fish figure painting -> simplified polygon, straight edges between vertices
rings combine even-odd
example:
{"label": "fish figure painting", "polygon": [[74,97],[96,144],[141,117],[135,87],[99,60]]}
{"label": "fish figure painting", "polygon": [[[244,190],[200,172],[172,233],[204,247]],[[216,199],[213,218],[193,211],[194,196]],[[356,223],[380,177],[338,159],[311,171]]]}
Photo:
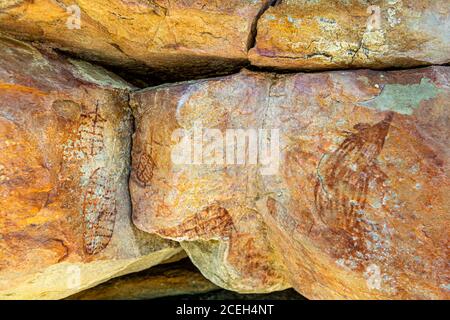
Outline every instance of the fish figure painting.
{"label": "fish figure painting", "polygon": [[353,236],[361,232],[361,222],[359,217],[366,206],[368,189],[371,181],[381,182],[388,178],[378,166],[377,159],[382,150],[392,121],[394,116],[393,112],[389,112],[383,120],[373,125],[361,123],[354,126],[355,132],[345,132],[346,137],[336,150],[330,154],[324,154],[317,168],[317,179],[314,192],[314,200],[317,214],[321,221],[334,231],[343,230]]}

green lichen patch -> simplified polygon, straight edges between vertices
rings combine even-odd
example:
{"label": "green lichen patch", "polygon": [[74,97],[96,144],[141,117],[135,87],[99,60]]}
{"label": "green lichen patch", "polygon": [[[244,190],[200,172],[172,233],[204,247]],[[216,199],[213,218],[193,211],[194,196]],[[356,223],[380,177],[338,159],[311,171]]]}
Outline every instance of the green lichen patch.
{"label": "green lichen patch", "polygon": [[386,84],[379,95],[373,99],[360,103],[361,106],[372,108],[382,111],[393,111],[402,114],[410,115],[419,107],[421,102],[431,99],[437,96],[441,91],[429,78],[422,78],[420,84],[401,85],[403,84]]}

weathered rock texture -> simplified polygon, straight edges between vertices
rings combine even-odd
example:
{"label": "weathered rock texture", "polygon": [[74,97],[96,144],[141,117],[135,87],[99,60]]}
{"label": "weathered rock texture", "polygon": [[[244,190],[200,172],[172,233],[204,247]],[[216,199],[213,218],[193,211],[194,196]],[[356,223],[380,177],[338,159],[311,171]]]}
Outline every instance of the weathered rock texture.
{"label": "weathered rock texture", "polygon": [[181,249],[173,243],[139,231],[131,223],[130,201],[127,184],[132,124],[128,101],[129,84],[100,68],[77,60],[63,60],[54,53],[39,51],[27,44],[0,36],[0,299],[62,298],[116,276],[150,267],[178,253]]}
{"label": "weathered rock texture", "polygon": [[[235,70],[247,62],[247,51],[253,40],[252,34],[258,14],[268,5],[269,0],[232,0],[222,1],[200,0],[107,0],[66,0],[54,1],[50,0],[22,1],[12,1],[0,2],[0,28],[24,39],[42,41],[62,50],[72,52],[86,59],[122,67],[136,72],[152,70],[164,79],[177,78],[190,78],[219,73],[223,74]],[[73,27],[73,5],[77,5],[81,10],[80,29],[68,29],[67,23]]]}
{"label": "weathered rock texture", "polygon": [[[136,120],[132,157],[131,191],[134,223],[142,230],[180,241],[192,260],[211,281],[223,287],[242,292],[257,292],[277,290],[293,285],[306,298],[449,299],[448,237],[449,207],[449,86],[450,67],[431,67],[406,71],[381,72],[362,70],[358,71],[281,75],[245,71],[233,76],[161,86],[133,93],[131,102]],[[224,164],[223,147],[212,148],[227,129],[275,129],[259,139],[258,165],[251,164],[247,157],[244,165]],[[279,140],[279,165],[272,158],[272,171],[267,171],[263,148],[268,140],[273,146]],[[203,152],[192,148],[189,140],[202,141],[200,127],[219,129],[203,138]],[[182,164],[179,150],[190,150],[194,164]]]}
{"label": "weathered rock texture", "polygon": [[393,67],[406,67],[431,64],[444,64],[450,62],[450,7],[448,1],[420,0],[381,0],[377,1],[345,0],[320,0],[316,1],[302,0],[284,0],[279,4],[269,8],[258,21],[256,45],[249,53],[251,63],[258,66],[273,67],[284,69],[306,69],[315,70],[320,69],[362,67],[380,68]]}
{"label": "weathered rock texture", "polygon": [[71,300],[114,300],[127,299],[142,300],[181,295],[193,295],[205,293],[219,289],[218,287],[203,277],[199,271],[186,259],[174,264],[164,264],[141,272],[135,273],[111,280],[94,288],[79,293],[70,297]]}
{"label": "weathered rock texture", "polygon": [[421,0],[382,0],[376,1],[354,0],[317,1],[301,0],[133,0],[34,0],[0,1],[0,29],[22,39],[38,41],[89,60],[116,67],[122,72],[140,74],[150,83],[186,79],[190,79],[230,73],[251,62],[255,66],[300,70],[310,70],[365,67],[376,68],[417,66],[448,63],[450,54],[450,10],[447,1]]}

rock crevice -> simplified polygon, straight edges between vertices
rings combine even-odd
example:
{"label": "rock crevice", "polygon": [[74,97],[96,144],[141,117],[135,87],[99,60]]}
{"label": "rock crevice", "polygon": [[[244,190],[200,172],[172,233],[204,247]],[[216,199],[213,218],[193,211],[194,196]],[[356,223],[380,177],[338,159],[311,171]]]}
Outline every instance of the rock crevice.
{"label": "rock crevice", "polygon": [[[20,38],[44,43],[52,47],[85,59],[111,67],[125,77],[130,73],[145,80],[143,86],[154,85],[159,83],[202,78],[234,73],[249,65],[270,70],[314,71],[318,70],[359,68],[386,69],[448,64],[450,52],[448,37],[448,6],[440,2],[425,0],[380,1],[375,4],[355,0],[349,1],[276,1],[272,0],[242,1],[214,1],[205,0],[193,2],[171,1],[114,0],[105,5],[102,0],[53,1],[41,0],[32,2],[15,2],[0,9],[0,30]],[[79,22],[72,17],[76,12],[67,9],[76,5],[80,12]],[[68,23],[77,21],[81,24],[69,27]]]}
{"label": "rock crevice", "polygon": [[[230,0],[107,0],[7,0],[0,3],[0,299],[53,299],[67,297],[115,277],[187,256],[208,280],[198,288],[184,287],[201,292],[218,286],[241,293],[267,293],[292,287],[309,299],[449,299],[447,249],[449,210],[448,192],[449,88],[450,67],[449,6],[444,2],[428,0],[334,0]],[[128,292],[117,292],[106,286],[85,295],[126,295],[139,280],[131,276],[124,282]],[[152,297],[145,283],[162,290],[158,280],[146,278],[140,287],[142,296]]]}

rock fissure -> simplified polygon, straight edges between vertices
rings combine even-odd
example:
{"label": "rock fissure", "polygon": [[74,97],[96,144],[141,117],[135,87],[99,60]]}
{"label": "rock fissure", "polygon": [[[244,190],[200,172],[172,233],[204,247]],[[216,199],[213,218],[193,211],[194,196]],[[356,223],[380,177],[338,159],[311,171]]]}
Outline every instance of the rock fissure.
{"label": "rock fissure", "polygon": [[[311,299],[449,299],[445,236],[448,218],[449,69],[448,7],[434,1],[395,1],[321,0],[181,1],[111,0],[106,7],[102,0],[73,0],[81,9],[80,28],[67,28],[66,0],[6,1],[0,7],[0,298],[63,298],[115,277],[188,256],[206,278],[198,288],[185,286],[179,276],[171,277],[164,271],[155,277],[182,286],[186,292],[201,292],[220,287],[243,293],[270,292],[291,287]],[[122,283],[128,296],[155,297],[180,291],[163,289],[158,280],[147,278],[141,283],[131,275],[128,280],[112,280],[111,285]],[[121,295],[105,285],[78,297]],[[77,287],[65,285],[74,272],[80,279]],[[160,293],[148,292],[144,282]],[[134,285],[142,295],[131,293]]]}

